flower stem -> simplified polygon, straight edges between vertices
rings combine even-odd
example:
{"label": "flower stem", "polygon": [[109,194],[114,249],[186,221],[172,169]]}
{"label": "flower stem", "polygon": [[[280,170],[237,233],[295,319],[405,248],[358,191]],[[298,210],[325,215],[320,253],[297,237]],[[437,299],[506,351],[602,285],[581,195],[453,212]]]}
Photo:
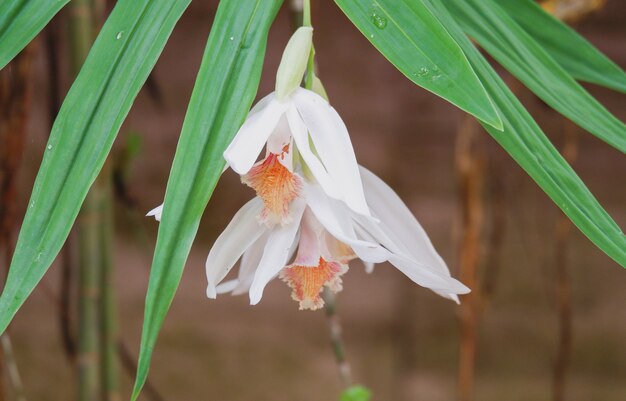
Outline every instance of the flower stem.
{"label": "flower stem", "polygon": [[311,11],[310,0],[304,0],[303,5],[304,3],[303,10],[303,18],[302,25],[307,27],[311,27],[312,26],[311,21]]}
{"label": "flower stem", "polygon": [[352,378],[350,366],[346,359],[344,343],[342,337],[342,329],[339,317],[336,312],[336,298],[334,293],[327,288],[324,288],[323,296],[324,302],[324,308],[328,321],[331,343],[333,351],[339,370],[339,374],[345,388],[349,388],[352,384]]}

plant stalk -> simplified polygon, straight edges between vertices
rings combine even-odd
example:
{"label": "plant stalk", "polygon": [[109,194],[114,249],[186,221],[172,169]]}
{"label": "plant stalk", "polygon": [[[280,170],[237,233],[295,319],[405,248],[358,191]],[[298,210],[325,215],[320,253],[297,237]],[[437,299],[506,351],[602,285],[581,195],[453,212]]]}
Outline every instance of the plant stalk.
{"label": "plant stalk", "polygon": [[474,291],[463,298],[460,314],[460,329],[461,333],[460,344],[458,385],[460,401],[469,401],[473,399],[474,389],[474,379],[477,350],[477,330],[480,311],[479,310],[481,291],[479,287],[478,273],[481,256],[482,233],[484,226],[484,179],[485,169],[484,156],[478,148],[477,135],[479,128],[478,124],[471,116],[466,116],[459,130],[457,142],[456,157],[457,169],[459,176],[462,216],[462,238],[459,258],[460,274],[460,280]]}
{"label": "plant stalk", "polygon": [[[101,241],[103,218],[102,209],[105,198],[102,188],[102,178],[99,177],[87,196],[83,205],[77,221],[79,263],[78,286],[78,382],[77,397],[78,401],[98,401],[100,397],[101,382],[100,375],[100,298],[101,262],[103,254],[101,248]],[[90,0],[75,0],[69,4],[70,16],[69,30],[70,36],[70,70],[73,77],[77,76],[88,54],[94,38],[94,3]]]}

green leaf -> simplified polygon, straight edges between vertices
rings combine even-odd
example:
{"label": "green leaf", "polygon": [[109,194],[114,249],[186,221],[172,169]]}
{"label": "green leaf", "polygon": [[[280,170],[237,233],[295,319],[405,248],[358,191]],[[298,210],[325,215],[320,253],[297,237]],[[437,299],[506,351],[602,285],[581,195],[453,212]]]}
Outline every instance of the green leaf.
{"label": "green leaf", "polygon": [[421,1],[399,0],[334,0],[353,23],[374,46],[401,72],[414,83],[449,101],[455,105],[497,129],[501,129],[501,121],[490,99],[459,46],[450,36],[442,24],[429,11]]}
{"label": "green leaf", "polygon": [[370,391],[366,388],[362,386],[353,386],[344,391],[340,397],[340,401],[369,401],[372,395]]}
{"label": "green leaf", "polygon": [[466,33],[472,37],[489,53],[539,97],[556,110],[580,126],[621,151],[626,153],[626,126],[608,111],[581,86],[530,36],[493,0],[447,0],[445,5]]}
{"label": "green leaf", "polygon": [[626,93],[626,72],[607,57],[588,41],[574,30],[545,11],[533,0],[500,1],[498,4],[560,64],[570,75],[579,80],[600,85]]}
{"label": "green leaf", "polygon": [[69,2],[69,0],[2,0],[0,3],[0,69],[5,67],[47,24],[59,10]]}
{"label": "green leaf", "polygon": [[56,119],[33,190],[25,218],[21,229],[5,287],[0,300],[0,332],[4,331],[12,318],[55,259],[66,239],[89,189],[102,167],[116,135],[138,92],[158,58],[175,24],[191,0],[120,0],[102,29],[82,69],[67,96]]}
{"label": "green leaf", "polygon": [[498,75],[463,33],[441,3],[449,4],[449,0],[425,0],[429,6],[446,25],[449,31],[462,47],[498,108],[504,123],[504,131],[500,132],[485,124],[482,124],[492,136],[533,179],[587,237],[617,262],[626,268],[626,237],[572,169],[550,142],[537,124]]}
{"label": "green leaf", "polygon": [[283,0],[222,0],[217,12],[185,119],[167,187],[147,295],[137,376],[132,399],[136,399],[147,377],[151,358],[158,334],[180,281],[183,269],[203,213],[224,167],[223,152],[245,119],[258,89],[265,51],[268,31]]}

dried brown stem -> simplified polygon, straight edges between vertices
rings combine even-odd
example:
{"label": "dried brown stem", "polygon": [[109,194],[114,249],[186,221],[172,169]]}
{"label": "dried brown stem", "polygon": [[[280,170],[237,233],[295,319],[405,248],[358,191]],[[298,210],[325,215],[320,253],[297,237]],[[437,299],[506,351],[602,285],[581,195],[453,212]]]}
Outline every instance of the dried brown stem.
{"label": "dried brown stem", "polygon": [[481,250],[482,234],[484,223],[484,201],[483,197],[484,187],[485,158],[477,146],[477,133],[479,129],[478,123],[471,116],[466,116],[461,125],[457,139],[456,156],[456,162],[460,191],[460,198],[462,214],[462,236],[459,256],[460,280],[474,291],[467,296],[463,297],[460,314],[460,327],[461,333],[460,344],[458,385],[459,389],[459,400],[468,401],[473,398],[474,388],[474,373],[477,349],[477,330],[481,289],[479,288],[478,269],[481,258]]}
{"label": "dried brown stem", "polygon": [[[33,51],[34,45],[30,45],[5,68],[0,73],[0,264],[4,260],[5,268],[3,276],[6,277],[13,253],[14,243],[14,232],[18,221],[17,212],[18,172],[22,157],[25,142],[28,114],[30,107],[31,80],[29,79],[32,67]],[[0,353],[0,400],[4,400],[5,396],[3,366],[8,368],[8,377],[19,398],[22,399],[18,368],[12,356],[9,338],[6,334],[2,338],[3,347]]]}
{"label": "dried brown stem", "polygon": [[[568,271],[568,245],[573,223],[562,213],[558,218],[555,227],[555,290],[558,318],[558,347],[553,369],[553,401],[564,401],[566,390],[566,375],[570,359],[572,340],[572,334],[571,288]],[[568,120],[563,120],[564,144],[562,152],[565,159],[571,164],[575,162],[578,152],[577,127]]]}
{"label": "dried brown stem", "polygon": [[577,22],[594,12],[602,8],[606,4],[606,0],[547,0],[542,2],[542,6],[556,17],[562,20],[570,22]]}

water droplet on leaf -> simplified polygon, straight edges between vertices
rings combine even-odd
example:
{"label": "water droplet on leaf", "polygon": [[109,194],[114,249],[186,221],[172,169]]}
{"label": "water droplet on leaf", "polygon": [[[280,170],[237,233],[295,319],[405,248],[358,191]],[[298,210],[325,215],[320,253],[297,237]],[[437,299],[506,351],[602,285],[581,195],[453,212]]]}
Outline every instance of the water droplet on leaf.
{"label": "water droplet on leaf", "polygon": [[47,145],[47,149],[50,150],[52,149],[52,145]]}
{"label": "water droplet on leaf", "polygon": [[232,35],[229,39],[231,40],[229,41],[233,41],[234,39],[234,38]]}
{"label": "water droplet on leaf", "polygon": [[427,76],[430,72],[429,68],[423,67],[419,69],[419,71],[415,74],[419,77],[423,77]]}
{"label": "water droplet on leaf", "polygon": [[125,32],[122,31],[118,32],[116,36],[116,40],[119,40],[123,37],[124,33]]}
{"label": "water droplet on leaf", "polygon": [[371,14],[371,20],[376,27],[381,30],[386,28],[387,24],[387,18],[382,15],[378,11],[374,10]]}

